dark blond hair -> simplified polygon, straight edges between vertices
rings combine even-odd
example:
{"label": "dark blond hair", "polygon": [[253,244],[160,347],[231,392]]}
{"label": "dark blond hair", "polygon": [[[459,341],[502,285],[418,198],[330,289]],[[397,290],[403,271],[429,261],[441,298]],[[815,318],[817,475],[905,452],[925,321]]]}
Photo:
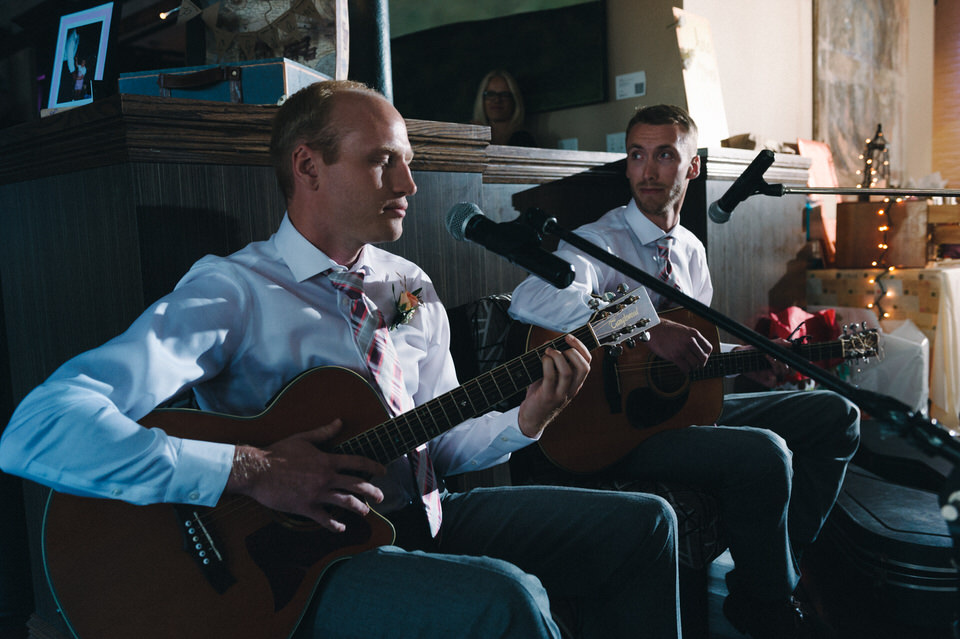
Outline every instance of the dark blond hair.
{"label": "dark blond hair", "polygon": [[286,99],[274,117],[270,145],[270,155],[281,191],[288,200],[293,194],[292,153],[302,143],[321,153],[325,164],[334,164],[339,156],[339,145],[343,132],[331,125],[331,112],[337,95],[344,93],[361,93],[383,98],[379,93],[360,82],[343,80],[318,82],[305,87]]}
{"label": "dark blond hair", "polygon": [[686,134],[686,138],[691,141],[695,152],[697,145],[698,129],[696,123],[687,111],[681,107],[674,105],[661,104],[643,107],[639,107],[628,123],[626,130],[627,137],[632,129],[636,124],[663,125],[678,125]]}

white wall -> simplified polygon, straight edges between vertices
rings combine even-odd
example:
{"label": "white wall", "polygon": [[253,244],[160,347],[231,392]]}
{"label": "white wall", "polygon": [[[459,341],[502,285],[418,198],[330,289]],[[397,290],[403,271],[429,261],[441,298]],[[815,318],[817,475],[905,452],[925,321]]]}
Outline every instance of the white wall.
{"label": "white wall", "polygon": [[683,10],[701,16],[709,20],[720,75],[724,106],[730,135],[752,133],[781,142],[793,142],[799,137],[812,138],[813,103],[812,90],[813,39],[812,0],[683,0]]}
{"label": "white wall", "polygon": [[[546,146],[553,146],[558,138],[577,137],[580,150],[606,150],[606,134],[622,130],[636,106],[664,102],[685,103],[681,65],[672,15],[673,5],[708,20],[716,56],[729,134],[753,133],[782,142],[793,142],[799,137],[812,137],[812,67],[813,63],[812,0],[607,0],[608,27],[610,103],[539,115],[534,125],[538,139]],[[642,70],[647,73],[648,93],[645,97],[616,101],[615,76]]]}

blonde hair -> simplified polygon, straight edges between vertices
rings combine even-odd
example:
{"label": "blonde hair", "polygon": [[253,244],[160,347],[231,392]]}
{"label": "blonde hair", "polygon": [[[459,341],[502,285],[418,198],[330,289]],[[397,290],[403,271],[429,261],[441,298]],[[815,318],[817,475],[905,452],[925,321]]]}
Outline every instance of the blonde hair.
{"label": "blonde hair", "polygon": [[640,106],[627,124],[626,133],[628,137],[631,129],[637,124],[660,125],[677,125],[684,133],[684,140],[693,147],[693,152],[696,153],[698,140],[698,128],[695,122],[688,112],[680,106],[665,104],[660,104],[649,106]]}
{"label": "blonde hair", "polygon": [[335,95],[349,92],[366,94],[382,98],[382,95],[360,82],[343,80],[317,82],[301,89],[284,101],[273,120],[270,147],[270,155],[281,190],[288,200],[293,194],[291,155],[301,142],[322,153],[323,161],[328,164],[336,162],[339,156],[339,148],[342,132],[331,125],[331,114]]}
{"label": "blonde hair", "polygon": [[514,103],[514,111],[509,123],[513,130],[519,129],[523,125],[525,117],[525,111],[524,102],[516,80],[508,71],[498,69],[488,72],[479,84],[474,104],[473,115],[473,122],[489,126],[490,124],[485,112],[483,94],[492,78],[499,77],[504,80],[513,95]]}

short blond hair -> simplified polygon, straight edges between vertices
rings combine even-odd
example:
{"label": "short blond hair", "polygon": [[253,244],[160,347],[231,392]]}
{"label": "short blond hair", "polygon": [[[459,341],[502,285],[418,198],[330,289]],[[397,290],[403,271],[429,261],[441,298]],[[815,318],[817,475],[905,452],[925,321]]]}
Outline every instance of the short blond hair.
{"label": "short blond hair", "polygon": [[698,127],[690,114],[683,108],[679,106],[666,104],[661,104],[643,107],[639,107],[628,123],[626,130],[627,137],[632,129],[636,124],[661,125],[675,125],[684,131],[686,139],[691,143],[695,153],[697,149],[698,137]]}
{"label": "short blond hair", "polygon": [[382,95],[363,83],[345,80],[316,82],[301,89],[285,100],[273,119],[270,146],[270,155],[281,191],[288,200],[293,192],[292,154],[298,145],[304,143],[311,148],[320,152],[326,165],[335,163],[339,156],[339,148],[342,132],[331,125],[331,112],[337,95],[345,93],[362,93],[383,99]]}

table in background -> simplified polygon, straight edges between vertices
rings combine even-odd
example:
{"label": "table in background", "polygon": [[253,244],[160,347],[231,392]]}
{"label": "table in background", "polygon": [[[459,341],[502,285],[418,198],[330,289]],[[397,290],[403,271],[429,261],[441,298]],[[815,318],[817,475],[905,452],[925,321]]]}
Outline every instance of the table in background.
{"label": "table in background", "polygon": [[945,260],[924,268],[906,268],[889,271],[878,269],[832,269],[809,271],[807,278],[807,305],[814,306],[865,308],[872,304],[874,312],[882,312],[888,320],[911,320],[927,337],[930,343],[930,384],[931,416],[950,427],[957,427],[960,413],[960,314],[956,305],[960,298],[960,261]]}

